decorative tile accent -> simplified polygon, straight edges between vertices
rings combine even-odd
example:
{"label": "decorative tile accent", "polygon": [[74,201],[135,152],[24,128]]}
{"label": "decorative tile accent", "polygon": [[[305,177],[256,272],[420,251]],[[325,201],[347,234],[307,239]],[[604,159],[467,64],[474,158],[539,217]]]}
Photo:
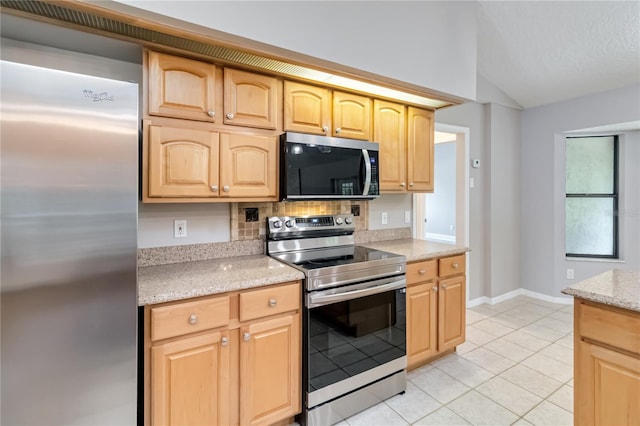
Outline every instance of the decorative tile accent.
{"label": "decorative tile accent", "polygon": [[[355,218],[356,231],[362,231],[367,229],[368,201],[348,201],[305,201],[270,203],[231,203],[231,241],[266,239],[266,218],[270,216],[294,216],[336,214],[348,214],[355,210],[360,213]],[[258,221],[246,221],[247,217],[254,217],[257,210]],[[409,234],[406,238],[410,238],[410,227]]]}

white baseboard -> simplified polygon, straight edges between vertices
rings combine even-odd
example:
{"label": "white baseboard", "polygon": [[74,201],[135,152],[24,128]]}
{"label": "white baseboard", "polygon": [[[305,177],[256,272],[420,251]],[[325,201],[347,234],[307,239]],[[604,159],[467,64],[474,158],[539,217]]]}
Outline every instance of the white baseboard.
{"label": "white baseboard", "polygon": [[434,233],[425,233],[425,239],[432,241],[446,243],[451,244],[455,244],[456,242],[456,238],[457,237],[444,234]]}
{"label": "white baseboard", "polygon": [[482,304],[488,304],[493,305],[513,298],[522,295],[541,300],[553,303],[564,304],[568,305],[573,304],[573,297],[557,297],[549,296],[544,294],[521,288],[520,288],[492,298],[484,296],[467,301],[467,307],[473,307]]}

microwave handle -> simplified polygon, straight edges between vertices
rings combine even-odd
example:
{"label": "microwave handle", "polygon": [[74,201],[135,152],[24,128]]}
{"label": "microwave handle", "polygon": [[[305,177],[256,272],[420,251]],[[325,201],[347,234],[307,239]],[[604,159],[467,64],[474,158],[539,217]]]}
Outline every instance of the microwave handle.
{"label": "microwave handle", "polygon": [[370,187],[371,181],[371,168],[370,157],[367,149],[362,149],[362,151],[365,167],[365,180],[364,184],[363,193],[364,196],[368,195]]}

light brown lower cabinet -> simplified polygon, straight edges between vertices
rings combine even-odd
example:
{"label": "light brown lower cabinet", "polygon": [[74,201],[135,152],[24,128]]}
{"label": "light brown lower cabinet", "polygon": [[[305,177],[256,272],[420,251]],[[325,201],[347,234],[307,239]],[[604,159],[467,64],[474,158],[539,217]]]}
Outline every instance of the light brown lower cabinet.
{"label": "light brown lower cabinet", "polygon": [[290,418],[299,413],[301,408],[301,374],[300,281],[245,291],[145,307],[145,425],[270,425]]}
{"label": "light brown lower cabinet", "polygon": [[465,327],[466,299],[465,292],[466,278],[465,274],[466,254],[411,263],[407,264],[407,346],[408,368],[412,369],[425,363],[431,359],[454,348],[465,341]]}
{"label": "light brown lower cabinet", "polygon": [[574,425],[640,425],[640,313],[611,307],[606,305],[575,299],[574,312]]}

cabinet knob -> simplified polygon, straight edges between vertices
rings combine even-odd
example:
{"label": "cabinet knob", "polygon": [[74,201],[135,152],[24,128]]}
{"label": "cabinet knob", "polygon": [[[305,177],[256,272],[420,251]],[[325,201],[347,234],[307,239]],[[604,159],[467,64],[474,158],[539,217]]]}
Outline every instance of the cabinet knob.
{"label": "cabinet knob", "polygon": [[437,286],[433,286],[432,289],[433,292],[437,292],[438,291],[438,287]]}
{"label": "cabinet knob", "polygon": [[405,181],[404,183],[403,181],[400,185],[401,187],[405,187],[406,185]]}
{"label": "cabinet knob", "polygon": [[418,271],[420,275],[424,275],[426,272],[426,270],[425,269],[421,269]]}
{"label": "cabinet knob", "polygon": [[229,192],[230,190],[230,186],[228,185],[224,185],[223,187],[223,191],[225,192]]}
{"label": "cabinet knob", "polygon": [[271,307],[275,307],[277,304],[277,300],[274,298],[273,298],[269,300],[269,306]]}
{"label": "cabinet knob", "polygon": [[221,340],[221,344],[222,346],[226,346],[228,344],[229,340],[227,337],[222,337]]}
{"label": "cabinet knob", "polygon": [[226,116],[226,118],[230,120],[234,118],[234,114],[231,113],[227,113]]}
{"label": "cabinet knob", "polygon": [[410,185],[408,186],[413,187],[414,185],[414,183],[412,182],[408,184]]}
{"label": "cabinet knob", "polygon": [[341,128],[336,128],[335,131],[336,135],[337,134],[341,133]]}
{"label": "cabinet knob", "polygon": [[215,111],[213,110],[208,110],[207,113],[208,116],[213,117],[215,116]]}
{"label": "cabinet knob", "polygon": [[447,288],[447,285],[446,284],[442,284],[442,288],[445,289]]}
{"label": "cabinet knob", "polygon": [[459,265],[458,263],[454,263],[450,266],[452,266],[452,268],[456,269],[460,266]]}
{"label": "cabinet knob", "polygon": [[329,127],[325,125],[326,126],[322,126],[322,131],[323,129],[324,133],[328,133],[329,129]]}
{"label": "cabinet knob", "polygon": [[197,315],[193,314],[191,314],[188,320],[190,324],[196,324],[198,322],[198,318]]}
{"label": "cabinet knob", "polygon": [[210,187],[211,191],[214,192],[218,192],[218,187],[217,185],[213,185],[211,186]]}
{"label": "cabinet knob", "polygon": [[244,333],[243,336],[243,340],[245,341],[249,341],[251,337],[250,333]]}

